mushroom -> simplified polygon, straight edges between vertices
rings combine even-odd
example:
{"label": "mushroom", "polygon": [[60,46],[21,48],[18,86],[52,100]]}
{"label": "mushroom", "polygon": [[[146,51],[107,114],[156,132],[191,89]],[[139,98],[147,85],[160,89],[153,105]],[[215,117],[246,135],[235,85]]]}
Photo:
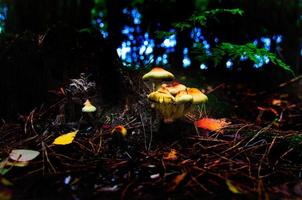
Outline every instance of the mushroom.
{"label": "mushroom", "polygon": [[187,93],[193,97],[192,104],[189,106],[185,108],[185,112],[187,112],[194,107],[192,106],[195,105],[205,103],[208,101],[208,97],[199,90],[200,89],[194,88],[187,88]]}
{"label": "mushroom", "polygon": [[176,95],[177,93],[181,91],[186,90],[186,86],[177,82],[178,81],[173,81],[172,83],[168,84],[162,84],[161,87],[167,89],[172,95]]}
{"label": "mushroom", "polygon": [[88,113],[95,112],[96,111],[96,107],[92,105],[90,101],[87,99],[84,104],[84,107],[82,108],[82,112]]}
{"label": "mushroom", "polygon": [[186,90],[181,90],[183,91],[178,92],[176,96],[175,95],[176,108],[174,115],[175,120],[176,119],[184,116],[186,113],[187,112],[186,107],[187,107],[191,106],[193,99],[193,97],[192,96],[188,94]]}
{"label": "mushroom", "polygon": [[122,135],[122,137],[126,137],[127,133],[127,129],[122,125],[117,125],[119,126],[115,126],[112,130],[111,132],[113,135],[116,131],[117,133]]}
{"label": "mushroom", "polygon": [[193,99],[192,103],[195,104],[199,104],[204,103],[208,101],[208,97],[199,90],[200,89],[194,88],[187,88],[187,90],[188,94],[192,96],[193,98]]}
{"label": "mushroom", "polygon": [[170,81],[174,79],[174,75],[171,73],[167,71],[162,68],[158,67],[156,67],[142,77],[143,80],[152,80],[153,82],[153,92],[156,88],[156,90],[159,88],[162,81]]}
{"label": "mushroom", "polygon": [[176,119],[183,117],[186,112],[187,112],[186,108],[192,105],[193,99],[193,97],[186,92],[186,90],[179,91],[176,95],[175,98],[167,89],[163,88],[160,88],[160,89],[156,91],[151,93],[148,95],[148,99],[153,102],[151,106],[153,108],[154,108],[159,111],[162,116],[163,116],[165,124],[166,123],[170,123],[172,122]]}
{"label": "mushroom", "polygon": [[175,101],[175,100],[174,96],[169,93],[170,92],[163,90],[159,90],[161,91],[156,91],[151,93],[148,95],[148,99],[153,102],[151,106],[153,108],[154,108],[160,112],[160,113],[163,117],[165,122],[168,123],[173,121],[173,109]]}
{"label": "mushroom", "polygon": [[[175,81],[171,83],[167,84],[159,84],[163,81],[170,81],[174,79],[174,75],[171,73],[159,67],[156,67],[142,77],[143,80],[153,80],[153,90],[147,97],[152,102],[151,107],[157,109],[164,119],[164,123],[170,123],[179,118],[183,117],[190,109],[194,104],[198,104],[205,103],[208,99],[206,95],[196,88],[187,88],[186,86]],[[157,91],[154,91],[155,87]]]}

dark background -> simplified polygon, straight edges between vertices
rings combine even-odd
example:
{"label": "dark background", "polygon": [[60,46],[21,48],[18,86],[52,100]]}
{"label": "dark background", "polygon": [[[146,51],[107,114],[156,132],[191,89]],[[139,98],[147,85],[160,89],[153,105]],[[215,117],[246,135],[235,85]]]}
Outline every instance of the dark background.
{"label": "dark background", "polygon": [[[298,74],[302,73],[300,52],[301,46],[301,1],[271,0],[240,1],[236,0],[213,0],[209,1],[203,0],[148,0],[142,1],[108,0],[99,1],[85,0],[7,0],[3,1],[8,7],[7,19],[5,26],[5,33],[1,34],[0,47],[0,87],[1,95],[0,104],[3,105],[0,115],[4,118],[15,118],[20,114],[28,113],[32,109],[45,102],[49,97],[48,90],[57,88],[67,83],[70,78],[77,77],[80,72],[86,72],[93,73],[96,78],[102,94],[102,103],[117,103],[122,97],[115,94],[121,94],[123,86],[117,71],[122,66],[116,54],[116,49],[122,41],[121,29],[129,20],[122,15],[123,8],[136,6],[143,17],[141,27],[153,35],[159,22],[162,29],[168,29],[172,23],[185,20],[195,13],[201,13],[206,10],[221,8],[240,8],[246,13],[242,16],[224,15],[218,16],[218,20],[209,20],[206,29],[206,37],[210,39],[216,36],[221,40],[237,44],[243,44],[249,42],[254,38],[264,36],[270,36],[277,33],[283,35],[282,52],[278,56]],[[106,14],[108,38],[104,39],[97,29],[93,29],[91,24],[92,17],[91,12],[97,7],[101,7]],[[171,62],[172,70],[182,70],[182,60],[180,55],[184,47],[191,43],[185,31],[178,34],[174,58]],[[261,73],[253,71],[250,66],[246,66],[246,72],[233,72],[230,79],[236,81],[244,81],[249,80],[254,83],[261,81],[257,79]],[[268,65],[269,74],[263,75],[262,79],[267,81],[267,77],[277,77],[271,81],[275,84],[293,77],[281,70],[275,70],[274,66]],[[209,68],[209,74],[219,79],[226,78],[223,66],[219,68]],[[187,72],[192,74],[200,67],[194,62]],[[85,28],[92,28],[89,32],[81,31]],[[254,87],[260,87],[256,83]],[[110,82],[110,92],[108,86]]]}

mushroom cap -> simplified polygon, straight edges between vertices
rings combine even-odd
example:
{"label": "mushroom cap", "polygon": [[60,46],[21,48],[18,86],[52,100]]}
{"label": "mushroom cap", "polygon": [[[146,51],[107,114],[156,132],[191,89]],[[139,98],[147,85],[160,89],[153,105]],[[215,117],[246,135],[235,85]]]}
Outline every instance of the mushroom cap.
{"label": "mushroom cap", "polygon": [[87,99],[84,104],[84,107],[82,108],[82,112],[95,112],[96,111],[96,107],[92,105],[90,101]]}
{"label": "mushroom cap", "polygon": [[179,91],[176,95],[175,98],[175,102],[178,104],[191,102],[193,101],[193,97],[190,95],[184,90],[181,90],[183,91]]}
{"label": "mushroom cap", "polygon": [[169,92],[165,92],[164,90],[162,91],[157,91],[153,92],[148,95],[148,99],[154,102],[163,103],[174,103],[175,101],[174,95],[173,97]]}
{"label": "mushroom cap", "polygon": [[204,94],[198,89],[196,88],[187,88],[187,93],[193,97],[193,101],[192,102],[193,104],[197,104],[204,103],[208,101],[208,97]]}
{"label": "mushroom cap", "polygon": [[177,93],[181,91],[186,90],[186,86],[177,82],[178,81],[174,81],[170,84],[163,84],[160,86],[168,90],[172,95],[176,95]]}
{"label": "mushroom cap", "polygon": [[145,80],[152,79],[165,80],[169,81],[174,79],[174,75],[171,73],[167,71],[162,68],[158,67],[156,67],[151,70],[151,71],[144,75],[142,79]]}
{"label": "mushroom cap", "polygon": [[111,133],[115,133],[115,132],[119,133],[124,137],[126,137],[127,133],[127,129],[122,125],[117,125],[119,126],[115,126],[112,130]]}

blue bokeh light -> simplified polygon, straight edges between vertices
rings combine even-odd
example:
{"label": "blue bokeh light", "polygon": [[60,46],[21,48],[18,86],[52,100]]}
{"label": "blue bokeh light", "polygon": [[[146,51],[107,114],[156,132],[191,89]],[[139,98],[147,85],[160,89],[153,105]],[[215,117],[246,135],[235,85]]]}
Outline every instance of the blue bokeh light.
{"label": "blue bokeh light", "polygon": [[261,37],[261,39],[260,39],[263,44],[264,44],[264,48],[268,50],[270,50],[271,44],[271,39],[268,37]]}
{"label": "blue bokeh light", "polygon": [[242,56],[241,54],[240,61],[244,61],[248,60],[248,55],[247,57],[246,52],[244,52]]}
{"label": "blue bokeh light", "polygon": [[[138,67],[146,65],[154,61],[154,57],[153,53],[155,45],[155,40],[149,37],[149,33],[142,31],[140,26],[141,20],[141,15],[137,9],[128,9],[123,9],[123,14],[129,16],[127,17],[132,17],[133,20],[126,25],[122,28],[121,33],[125,38],[121,45],[117,49],[118,54],[122,61],[125,66],[133,66]],[[165,60],[160,60],[163,61]]]}
{"label": "blue bokeh light", "polygon": [[183,62],[183,67],[186,68],[190,66],[191,65],[191,61],[189,57],[187,56],[185,56],[182,62]]}
{"label": "blue bokeh light", "polygon": [[7,5],[3,4],[0,3],[0,33],[4,32],[5,22],[7,18],[7,15],[8,9]]}
{"label": "blue bokeh light", "polygon": [[[190,36],[193,41],[193,47],[197,47],[198,42],[199,43],[202,43],[204,49],[207,55],[211,55],[210,47],[211,49],[210,43],[206,40],[204,36],[201,28],[195,27],[191,30]],[[219,40],[216,36],[213,42],[218,43]]]}
{"label": "blue bokeh light", "polygon": [[275,35],[274,35],[272,39],[275,40],[276,44],[278,44],[282,42],[283,40],[283,36],[279,34]]}
{"label": "blue bokeh light", "polygon": [[189,52],[188,48],[186,46],[183,50],[183,62],[182,60],[183,64],[183,67],[186,68],[190,66],[191,64],[191,60],[188,54]]}
{"label": "blue bokeh light", "polygon": [[200,63],[200,69],[203,70],[207,70],[208,68],[206,64],[202,63],[201,65]]}
{"label": "blue bokeh light", "polygon": [[226,67],[227,69],[231,69],[233,65],[233,63],[231,59],[229,59],[226,63]]}
{"label": "blue bokeh light", "polygon": [[174,48],[176,45],[177,44],[176,39],[176,35],[174,34],[168,37],[169,38],[164,39],[163,44],[162,42],[161,47],[166,48]]}
{"label": "blue bokeh light", "polygon": [[137,9],[135,8],[131,10],[131,15],[133,19],[133,23],[137,25],[141,23],[141,15]]}
{"label": "blue bokeh light", "polygon": [[98,14],[97,18],[92,20],[92,25],[96,27],[100,32],[102,34],[103,38],[107,38],[108,36],[108,32],[107,32],[104,20],[103,21],[104,14],[101,10]]}
{"label": "blue bokeh light", "polygon": [[260,68],[264,65],[264,61],[262,57],[258,55],[255,55],[256,58],[258,62],[254,64],[255,69],[256,68]]}
{"label": "blue bokeh light", "polygon": [[[175,52],[175,48],[177,44],[177,35],[175,30],[171,29],[168,31],[172,34],[159,40],[156,40],[151,37],[149,33],[141,29],[142,16],[136,8],[125,8],[122,12],[131,20],[130,23],[124,26],[121,32],[125,37],[124,41],[117,50],[119,55],[126,65],[139,67],[153,62],[158,65],[165,65],[169,63],[170,53]],[[189,54],[190,48],[201,46],[208,57],[212,55],[211,49],[221,42],[218,37],[213,37],[213,41],[207,40],[201,27],[193,27],[189,35],[192,40],[192,46],[184,48],[182,61],[183,67],[188,68],[192,63]],[[255,46],[264,48],[269,51],[272,50],[272,43],[278,52],[281,48],[280,46],[283,40],[283,36],[280,34],[276,34],[271,36],[264,36],[254,39],[252,42]],[[268,56],[262,56],[256,55],[257,62],[253,63],[255,68],[260,68],[264,65],[270,63]],[[234,66],[233,60],[229,59],[226,63],[226,68],[230,69]],[[240,57],[240,61],[244,62],[249,59],[246,53],[243,53]],[[204,63],[200,63],[200,69],[206,69],[209,67]],[[103,25],[99,22],[100,27]],[[300,53],[302,55],[302,49]]]}

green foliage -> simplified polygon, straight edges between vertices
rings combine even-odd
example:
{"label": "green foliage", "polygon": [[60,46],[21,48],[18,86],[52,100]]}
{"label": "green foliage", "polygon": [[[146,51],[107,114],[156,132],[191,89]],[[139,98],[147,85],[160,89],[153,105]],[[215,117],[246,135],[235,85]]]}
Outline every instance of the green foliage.
{"label": "green foliage", "polygon": [[263,48],[257,48],[253,43],[249,43],[242,45],[237,45],[229,43],[222,43],[213,49],[212,55],[211,57],[216,65],[227,55],[231,57],[232,59],[237,60],[243,55],[257,64],[259,63],[259,59],[256,57],[259,56],[262,58],[265,56],[267,56],[273,64],[274,64],[293,74],[294,74],[290,67],[281,60],[274,54],[268,51],[267,49]]}
{"label": "green foliage", "polygon": [[202,14],[198,15],[194,15],[187,20],[183,22],[180,22],[172,24],[173,27],[180,30],[181,31],[192,28],[197,25],[202,26],[206,26],[206,25],[208,18],[212,18],[217,16],[217,15],[225,13],[234,15],[238,15],[242,16],[244,13],[244,11],[238,8],[234,9],[215,9],[207,11],[204,11]]}
{"label": "green foliage", "polygon": [[168,37],[174,34],[175,34],[175,32],[161,31],[156,31],[155,34],[156,34],[156,38],[160,39]]}
{"label": "green foliage", "polygon": [[[259,57],[262,58],[266,57],[274,64],[289,72],[294,75],[294,73],[289,66],[280,59],[274,54],[264,48],[260,48],[256,47],[253,43],[248,43],[243,45],[239,45],[228,43],[222,43],[213,49],[212,55],[208,55],[203,47],[203,44],[197,43],[191,52],[191,53],[196,59],[202,63],[212,59],[217,66],[226,56],[230,57],[234,60],[239,60],[241,56],[246,56],[250,60],[257,64],[260,62]],[[234,9],[216,9],[205,11],[200,15],[194,15],[184,22],[178,22],[171,25],[179,31],[182,31],[186,29],[190,29],[196,26],[206,26],[207,20],[211,18],[215,17],[220,14],[227,13],[233,15],[238,15],[242,16],[244,13],[244,11],[238,8]],[[174,32],[157,31],[156,33],[158,38],[163,38],[174,34]]]}

